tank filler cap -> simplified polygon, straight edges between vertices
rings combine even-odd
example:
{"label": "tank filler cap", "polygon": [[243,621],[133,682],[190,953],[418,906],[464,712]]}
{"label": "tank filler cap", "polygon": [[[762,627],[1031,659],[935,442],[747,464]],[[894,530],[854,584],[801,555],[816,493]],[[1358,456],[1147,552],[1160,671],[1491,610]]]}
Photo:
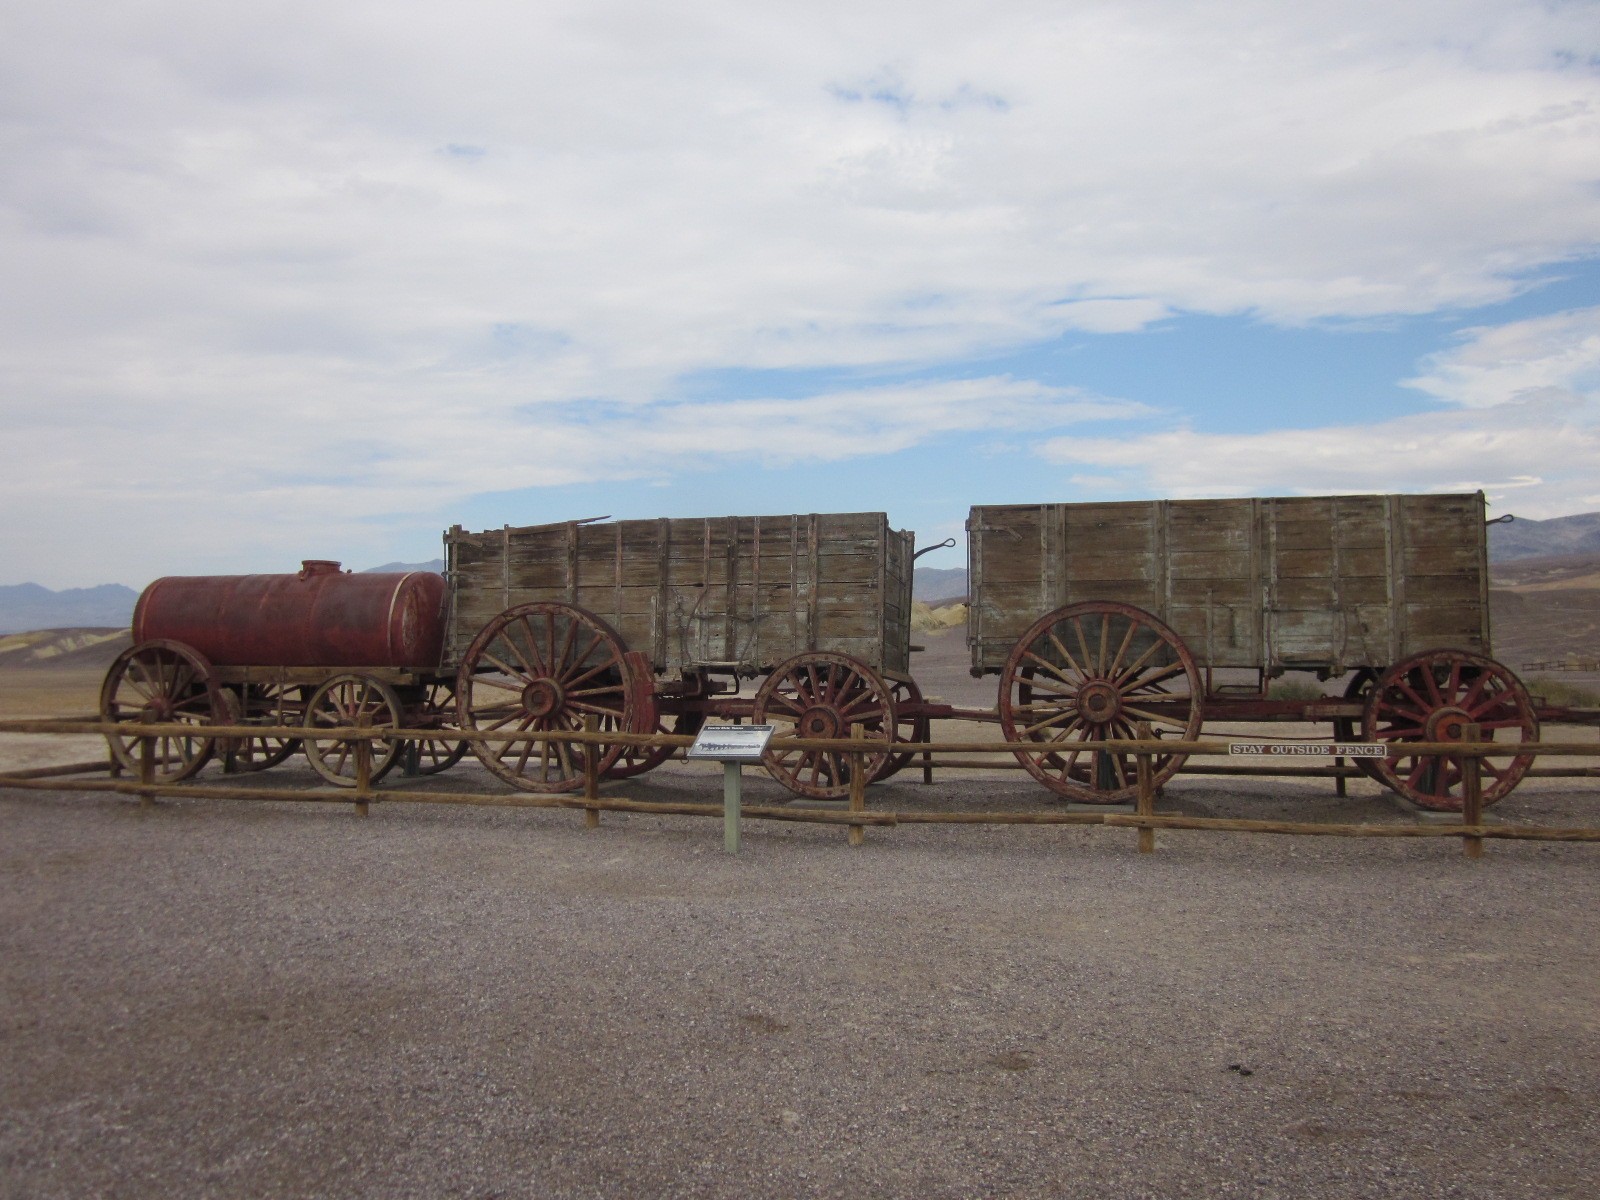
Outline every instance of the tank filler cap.
{"label": "tank filler cap", "polygon": [[315,576],[334,574],[338,574],[342,563],[336,560],[312,560],[302,560],[302,568],[299,574],[301,579],[305,579]]}

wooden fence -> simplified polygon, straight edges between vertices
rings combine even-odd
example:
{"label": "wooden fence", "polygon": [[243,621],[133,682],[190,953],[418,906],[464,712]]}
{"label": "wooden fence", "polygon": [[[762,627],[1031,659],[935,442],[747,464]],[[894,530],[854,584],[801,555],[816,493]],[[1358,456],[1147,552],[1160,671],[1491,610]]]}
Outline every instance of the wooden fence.
{"label": "wooden fence", "polygon": [[[1600,842],[1600,828],[1485,824],[1481,801],[1481,758],[1506,755],[1508,744],[1477,741],[1471,728],[1469,741],[1441,743],[1406,743],[1406,754],[1435,754],[1458,761],[1462,775],[1463,810],[1459,819],[1392,823],[1297,822],[1155,813],[1153,757],[1177,753],[1199,758],[1230,755],[1229,742],[1213,740],[1182,741],[1147,738],[1096,743],[1097,749],[1134,755],[1138,787],[1133,810],[1089,811],[1059,806],[1037,811],[867,810],[864,756],[883,747],[856,739],[774,739],[773,747],[837,751],[853,761],[850,796],[845,811],[795,804],[741,806],[740,817],[847,826],[851,845],[861,845],[866,828],[916,824],[1097,825],[1136,830],[1140,852],[1153,852],[1157,829],[1380,838],[1461,838],[1465,855],[1480,858],[1486,841]],[[584,755],[586,770],[582,793],[468,792],[375,786],[371,778],[371,727],[316,728],[316,738],[353,742],[356,775],[353,788],[288,789],[185,781],[162,783],[155,779],[155,742],[163,736],[196,736],[196,726],[184,724],[115,724],[92,719],[0,720],[0,734],[116,735],[138,744],[136,778],[119,778],[120,764],[108,759],[0,773],[0,789],[113,793],[138,797],[142,806],[152,806],[157,797],[351,804],[364,816],[374,801],[574,809],[584,811],[586,823],[597,826],[602,811],[723,817],[722,804],[640,801],[602,794],[596,755]],[[505,743],[522,741],[679,748],[692,744],[692,737],[664,734],[451,730],[442,732],[451,740]],[[1039,742],[894,742],[895,752],[920,756],[927,771],[939,755],[1007,754],[1016,749],[1039,751]],[[219,738],[304,737],[308,730],[298,726],[206,725],[203,736]],[[1520,743],[1518,752],[1561,757],[1600,757],[1600,742]],[[1230,769],[1229,774],[1343,776],[1350,769],[1302,768]],[[442,731],[384,729],[383,740],[438,740]],[[940,766],[1005,766],[954,758]],[[1223,770],[1185,764],[1180,773]],[[1594,774],[1595,768],[1575,768],[1573,773]],[[84,778],[102,770],[109,778]],[[1336,743],[1325,743],[1330,758]]]}

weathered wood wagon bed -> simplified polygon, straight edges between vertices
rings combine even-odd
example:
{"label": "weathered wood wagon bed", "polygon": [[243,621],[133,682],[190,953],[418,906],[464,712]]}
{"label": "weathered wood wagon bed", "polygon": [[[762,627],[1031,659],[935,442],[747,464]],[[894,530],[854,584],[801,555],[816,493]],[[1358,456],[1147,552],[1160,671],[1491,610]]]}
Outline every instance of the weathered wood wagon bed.
{"label": "weathered wood wagon bed", "polygon": [[[445,662],[459,667],[458,716],[463,729],[577,730],[592,716],[602,730],[694,732],[709,715],[787,724],[810,738],[848,737],[857,726],[879,747],[866,761],[874,778],[899,765],[889,746],[897,728],[896,705],[916,698],[908,671],[913,534],[893,530],[882,512],[564,523],[474,532],[455,527],[445,535],[449,597]],[[491,771],[514,785],[532,790],[569,790],[583,782],[579,756],[562,743],[479,744],[473,747]],[[769,755],[767,769],[792,791],[818,797],[844,795],[849,787],[849,761],[839,754],[776,750]],[[670,752],[617,746],[607,749],[600,766],[613,777],[650,769]],[[739,680],[762,678],[754,696],[740,696]]]}
{"label": "weathered wood wagon bed", "polygon": [[[1532,763],[1514,744],[1538,739],[1538,723],[1530,697],[1512,672],[1491,659],[1484,496],[1471,494],[974,506],[969,519],[969,639],[973,675],[999,674],[999,718],[1008,740],[1036,741],[1041,749],[1017,753],[1025,768],[1060,795],[1091,802],[1123,801],[1134,792],[1132,756],[1095,750],[1094,742],[1132,738],[1142,723],[1158,736],[1196,737],[1204,720],[1321,719],[1332,720],[1341,736],[1394,743],[1459,740],[1475,724],[1483,737],[1507,743],[1506,754],[1485,759],[1485,803],[1504,797]],[[1449,759],[1402,753],[1370,761],[1373,775],[1419,805],[1439,809],[1460,808],[1460,771]],[[1267,683],[1287,671],[1311,671],[1323,680],[1349,675],[1345,693],[1314,703],[1270,699]],[[1158,782],[1175,773],[1182,757],[1170,754],[1158,762]]]}

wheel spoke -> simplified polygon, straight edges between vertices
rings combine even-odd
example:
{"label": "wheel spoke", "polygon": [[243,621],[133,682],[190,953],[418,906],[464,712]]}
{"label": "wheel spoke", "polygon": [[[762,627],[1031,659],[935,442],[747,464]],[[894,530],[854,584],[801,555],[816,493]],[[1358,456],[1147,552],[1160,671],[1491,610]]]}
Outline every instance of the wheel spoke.
{"label": "wheel spoke", "polygon": [[575,620],[567,620],[561,643],[557,647],[552,640],[552,655],[550,665],[550,675],[557,677],[563,677],[568,671],[568,664],[573,662],[572,650],[579,630],[579,623]]}
{"label": "wheel spoke", "polygon": [[1473,681],[1468,691],[1461,699],[1460,703],[1461,707],[1470,709],[1476,704],[1483,693],[1497,682],[1490,672],[1482,672]]}
{"label": "wheel spoke", "polygon": [[1138,627],[1136,623],[1130,621],[1126,632],[1112,660],[1108,665],[1105,673],[1108,678],[1114,678],[1123,659],[1132,642],[1135,633]]}
{"label": "wheel spoke", "polygon": [[1122,692],[1124,684],[1138,677],[1145,664],[1166,644],[1162,640],[1156,640],[1142,653],[1137,660],[1110,682]]}
{"label": "wheel spoke", "polygon": [[1033,735],[1039,730],[1055,725],[1064,718],[1068,718],[1075,724],[1078,718],[1077,709],[1068,707],[1058,707],[1051,711],[1050,715],[1021,731],[1024,737],[1031,739]]}
{"label": "wheel spoke", "polygon": [[[1055,628],[1052,627],[1046,630],[1046,636],[1053,646],[1071,668],[1081,677],[1087,677],[1089,673],[1086,668],[1078,663],[1074,658],[1061,639],[1056,635]],[[1044,662],[1042,658],[1037,661]],[[1061,678],[1067,678],[1063,674]]]}
{"label": "wheel spoke", "polygon": [[1023,652],[1025,656],[1055,675],[1071,688],[1074,693],[1077,689],[1078,682],[1067,675],[1058,667],[1029,649]]}
{"label": "wheel spoke", "polygon": [[[519,691],[536,677],[532,673],[524,674],[490,651],[486,650],[481,653],[481,658],[496,666],[507,678],[522,681],[521,683],[511,684],[500,683],[492,677],[476,677],[474,683],[483,683],[509,690]],[[515,647],[508,638],[503,640]]]}
{"label": "wheel spoke", "polygon": [[1419,673],[1421,679],[1425,684],[1427,689],[1431,695],[1432,702],[1435,707],[1443,707],[1445,702],[1439,688],[1436,671],[1430,666]]}
{"label": "wheel spoke", "polygon": [[1129,705],[1124,705],[1122,711],[1127,714],[1152,723],[1169,725],[1178,728],[1186,728],[1186,723],[1181,720],[1149,710]]}
{"label": "wheel spoke", "polygon": [[1186,674],[1186,668],[1181,662],[1160,669],[1153,673],[1127,682],[1126,685],[1119,685],[1117,689],[1120,695],[1131,695],[1140,693],[1153,688],[1169,679]]}
{"label": "wheel spoke", "polygon": [[1081,623],[1081,618],[1075,617],[1070,622],[1075,634],[1077,643],[1082,653],[1082,660],[1085,665],[1084,673],[1089,675],[1088,666],[1094,656],[1090,654]]}

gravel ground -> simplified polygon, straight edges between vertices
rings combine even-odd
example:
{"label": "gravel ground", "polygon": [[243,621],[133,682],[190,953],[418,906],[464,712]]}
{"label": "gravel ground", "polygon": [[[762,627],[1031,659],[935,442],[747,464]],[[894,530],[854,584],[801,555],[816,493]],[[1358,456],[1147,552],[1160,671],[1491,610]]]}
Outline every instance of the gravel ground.
{"label": "gravel ground", "polygon": [[[724,856],[715,821],[608,814],[594,831],[575,812],[378,804],[364,821],[345,807],[178,801],[149,810],[101,796],[0,795],[0,1193],[8,1197],[1176,1196],[1327,1197],[1572,1197],[1592,1195],[1600,1157],[1600,847],[1490,843],[1482,861],[1465,860],[1457,843],[1161,833],[1157,854],[1139,856],[1133,830],[899,826],[849,849],[843,829],[747,821],[741,857]],[[1232,815],[1408,819],[1366,781],[1337,803],[1327,782],[1229,782],[1184,777],[1170,787],[1163,809]],[[874,806],[1038,806],[1043,793],[1014,772],[946,777],[932,789],[903,778],[874,791]],[[1588,781],[1528,783],[1495,811],[1501,819],[1593,823],[1600,788]],[[638,799],[716,799],[716,769],[674,765],[616,791]],[[442,787],[484,788],[488,777],[473,764],[438,780]],[[285,768],[261,779],[309,787],[309,772]],[[775,794],[752,778],[752,803]]]}

